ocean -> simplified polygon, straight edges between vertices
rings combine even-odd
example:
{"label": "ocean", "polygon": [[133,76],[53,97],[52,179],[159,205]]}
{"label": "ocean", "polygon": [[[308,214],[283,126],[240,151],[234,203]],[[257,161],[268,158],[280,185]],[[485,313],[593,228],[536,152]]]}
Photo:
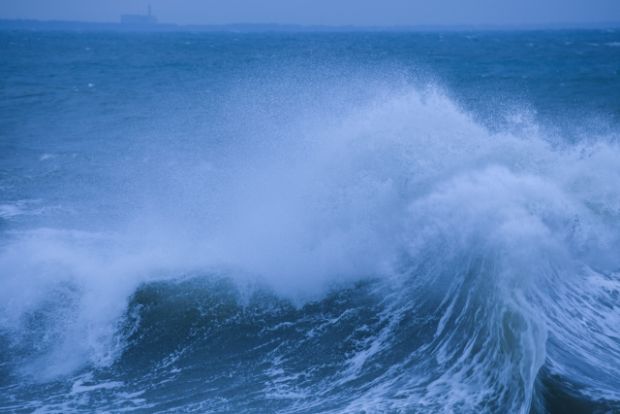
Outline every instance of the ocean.
{"label": "ocean", "polygon": [[0,413],[620,413],[620,30],[580,30],[293,33],[53,31],[0,30]]}

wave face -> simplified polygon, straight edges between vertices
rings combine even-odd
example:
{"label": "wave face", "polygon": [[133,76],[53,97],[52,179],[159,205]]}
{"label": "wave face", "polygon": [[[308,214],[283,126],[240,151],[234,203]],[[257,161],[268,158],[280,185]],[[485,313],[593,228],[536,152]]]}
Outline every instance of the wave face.
{"label": "wave face", "polygon": [[0,243],[0,412],[24,412],[371,413],[604,413],[620,411],[620,154],[617,92],[620,85],[612,57],[620,34],[611,31],[484,34],[124,34],[0,33],[7,60],[0,65],[8,80],[2,93]]}

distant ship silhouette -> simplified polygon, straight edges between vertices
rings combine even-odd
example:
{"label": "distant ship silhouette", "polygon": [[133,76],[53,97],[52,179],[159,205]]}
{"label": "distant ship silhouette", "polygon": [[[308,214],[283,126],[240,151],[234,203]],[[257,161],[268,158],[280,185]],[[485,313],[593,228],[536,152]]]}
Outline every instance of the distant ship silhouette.
{"label": "distant ship silhouette", "polygon": [[152,15],[151,5],[148,5],[147,15],[127,14],[121,16],[121,24],[138,25],[149,25],[158,23],[156,17]]}

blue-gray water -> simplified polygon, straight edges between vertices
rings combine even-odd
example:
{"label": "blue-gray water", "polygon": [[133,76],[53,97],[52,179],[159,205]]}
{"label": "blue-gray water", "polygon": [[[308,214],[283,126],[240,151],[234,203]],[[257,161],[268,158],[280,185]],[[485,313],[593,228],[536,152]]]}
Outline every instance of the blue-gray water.
{"label": "blue-gray water", "polygon": [[320,413],[620,413],[620,31],[289,34],[0,32],[0,412]]}

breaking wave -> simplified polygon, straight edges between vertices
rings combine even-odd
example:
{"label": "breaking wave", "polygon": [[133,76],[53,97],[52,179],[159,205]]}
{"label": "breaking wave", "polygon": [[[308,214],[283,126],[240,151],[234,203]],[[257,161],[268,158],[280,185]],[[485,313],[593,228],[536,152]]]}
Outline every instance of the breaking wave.
{"label": "breaking wave", "polygon": [[[230,144],[234,157],[187,159],[171,168],[157,157],[149,180],[130,183],[144,201],[124,224],[106,232],[52,227],[11,231],[0,250],[0,332],[2,387],[1,405],[8,409],[38,409],[42,412],[88,411],[94,402],[103,409],[202,412],[544,412],[588,400],[603,411],[620,408],[620,168],[620,148],[613,136],[566,140],[550,136],[526,118],[515,117],[500,128],[488,128],[436,88],[406,88],[379,92],[373,98],[320,116],[314,124],[292,122],[273,128],[270,135]],[[47,400],[31,401],[29,388],[11,385],[17,376],[46,389]],[[3,206],[4,219],[18,218],[17,210]]]}

